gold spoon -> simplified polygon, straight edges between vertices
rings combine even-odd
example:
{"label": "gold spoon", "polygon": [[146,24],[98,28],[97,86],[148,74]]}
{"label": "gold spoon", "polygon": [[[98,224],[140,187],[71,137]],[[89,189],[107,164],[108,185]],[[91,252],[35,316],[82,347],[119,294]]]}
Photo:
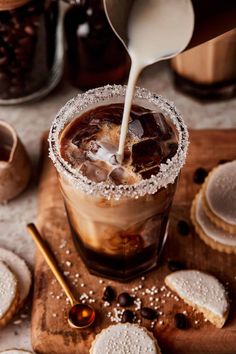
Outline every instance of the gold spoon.
{"label": "gold spoon", "polygon": [[42,238],[38,230],[34,224],[32,223],[27,225],[27,229],[43,256],[45,260],[67,296],[69,299],[71,304],[71,308],[68,315],[68,322],[71,327],[81,329],[89,327],[94,322],[95,318],[95,310],[90,305],[79,303],[74,297],[69,287],[61,273],[55,260],[51,252]]}

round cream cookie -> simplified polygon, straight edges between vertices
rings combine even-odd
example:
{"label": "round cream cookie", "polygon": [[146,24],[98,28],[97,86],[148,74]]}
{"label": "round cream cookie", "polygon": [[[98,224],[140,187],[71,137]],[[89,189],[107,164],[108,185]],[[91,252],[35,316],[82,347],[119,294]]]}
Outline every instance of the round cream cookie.
{"label": "round cream cookie", "polygon": [[17,284],[17,280],[15,276],[8,267],[4,263],[0,261],[0,327],[2,327],[6,325],[12,318],[15,314],[18,306],[19,296]]}
{"label": "round cream cookie", "polygon": [[213,223],[224,230],[230,233],[236,233],[236,160],[218,166],[211,171],[206,180],[203,186],[203,206],[206,213]]}
{"label": "round cream cookie", "polygon": [[103,330],[96,336],[94,341],[90,350],[90,354],[99,354],[103,353],[116,354],[134,354],[141,353],[160,354],[161,352],[156,340],[151,333],[146,330],[146,328],[133,324],[127,323],[123,324],[119,323],[121,324],[112,325],[107,328]]}
{"label": "round cream cookie", "polygon": [[229,254],[233,253],[236,254],[236,234],[232,234],[216,226],[209,218],[205,212],[203,205],[202,192],[199,192],[196,196],[192,204],[191,211],[191,219],[196,231],[199,236],[206,244],[212,248],[221,252],[225,252]]}
{"label": "round cream cookie", "polygon": [[206,319],[219,328],[223,327],[228,315],[229,309],[229,303],[226,292],[222,284],[214,277],[206,273],[196,270],[184,270],[180,271],[177,271],[170,274],[165,278],[165,284],[189,305],[204,315]]}
{"label": "round cream cookie", "polygon": [[31,277],[31,273],[25,261],[17,255],[11,251],[3,248],[0,248],[0,261],[3,261],[10,269],[15,275],[18,281],[19,292],[20,298],[19,306],[20,308],[23,304],[29,293],[31,285],[32,280]]}

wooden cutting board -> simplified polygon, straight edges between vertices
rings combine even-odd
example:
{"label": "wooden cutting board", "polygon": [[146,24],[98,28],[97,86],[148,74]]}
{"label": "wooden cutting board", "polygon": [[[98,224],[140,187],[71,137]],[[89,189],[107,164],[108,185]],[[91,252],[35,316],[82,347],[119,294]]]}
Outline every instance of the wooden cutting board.
{"label": "wooden cutting board", "polygon": [[[190,136],[191,142],[187,162],[182,172],[181,178],[171,216],[171,225],[168,239],[164,251],[161,264],[159,268],[148,273],[144,281],[139,278],[127,284],[123,284],[95,277],[89,274],[76,252],[71,238],[63,203],[58,186],[56,172],[54,168],[47,157],[46,139],[44,142],[43,162],[41,180],[39,186],[39,202],[38,225],[45,239],[53,251],[72,288],[77,296],[93,290],[92,298],[96,299],[94,305],[98,314],[97,322],[93,328],[81,331],[71,329],[67,323],[67,314],[69,307],[59,285],[53,278],[52,274],[39,253],[36,256],[34,293],[32,317],[32,341],[34,350],[38,353],[45,354],[84,354],[89,353],[90,346],[95,334],[112,323],[106,314],[113,311],[114,306],[104,307],[102,299],[103,287],[109,284],[113,286],[118,294],[123,291],[132,292],[132,288],[139,285],[143,286],[139,293],[144,305],[149,305],[157,296],[160,315],[153,331],[160,344],[163,354],[236,354],[236,256],[229,255],[212,250],[201,241],[192,229],[188,236],[183,236],[179,234],[176,226],[179,219],[189,220],[190,203],[200,187],[192,182],[193,174],[196,168],[203,167],[209,170],[218,164],[219,160],[226,159],[236,159],[236,130],[206,130],[204,131],[191,131]],[[206,271],[218,277],[224,284],[228,284],[230,296],[232,300],[229,319],[223,329],[217,329],[209,323],[204,322],[203,318],[180,300],[171,297],[167,290],[160,291],[163,284],[163,279],[169,272],[167,265],[167,259],[175,259],[185,262],[187,267]],[[176,312],[187,310],[192,327],[184,331],[175,328],[173,317]],[[153,286],[159,287],[159,293],[150,301],[150,295],[142,295],[146,288]],[[142,324],[150,328],[150,322],[145,320]]]}

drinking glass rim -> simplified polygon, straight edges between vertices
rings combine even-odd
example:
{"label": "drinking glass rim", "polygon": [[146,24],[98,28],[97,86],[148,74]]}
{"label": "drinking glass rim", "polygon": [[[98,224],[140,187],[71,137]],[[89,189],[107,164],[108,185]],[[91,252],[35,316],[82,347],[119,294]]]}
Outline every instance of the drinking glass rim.
{"label": "drinking glass rim", "polygon": [[185,162],[188,148],[188,130],[181,115],[176,108],[174,103],[164,98],[160,95],[152,92],[144,88],[136,87],[134,98],[143,99],[157,106],[163,113],[167,115],[176,128],[178,135],[178,147],[174,156],[169,159],[164,163],[161,163],[159,172],[147,179],[143,179],[131,185],[116,185],[109,182],[95,182],[89,179],[65,160],[61,157],[60,151],[59,136],[66,123],[70,121],[72,117],[94,104],[118,97],[125,97],[126,89],[126,85],[106,85],[106,86],[95,88],[78,95],[68,101],[59,111],[53,121],[50,129],[48,141],[49,141],[49,155],[59,173],[63,175],[67,180],[71,182],[75,189],[79,189],[87,194],[103,196],[107,199],[119,199],[122,197],[137,198],[149,194],[153,194],[163,187],[166,188],[168,184],[173,184]]}

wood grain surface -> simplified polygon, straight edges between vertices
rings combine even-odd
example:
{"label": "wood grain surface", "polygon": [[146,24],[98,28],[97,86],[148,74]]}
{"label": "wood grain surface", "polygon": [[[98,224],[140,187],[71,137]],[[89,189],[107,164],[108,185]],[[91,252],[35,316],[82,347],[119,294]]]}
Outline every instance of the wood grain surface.
{"label": "wood grain surface", "polygon": [[[94,336],[104,328],[111,324],[111,320],[106,315],[113,310],[113,306],[105,307],[102,299],[103,287],[109,284],[113,286],[118,294],[123,291],[132,292],[132,288],[141,284],[143,288],[138,291],[144,305],[150,305],[150,295],[142,295],[146,288],[159,287],[159,293],[153,297],[159,297],[158,303],[160,315],[152,331],[157,338],[164,354],[236,354],[236,256],[224,254],[213,250],[204,244],[194,232],[192,227],[189,236],[183,236],[179,234],[176,226],[179,219],[189,220],[190,205],[193,198],[200,186],[193,183],[193,174],[196,168],[203,167],[209,170],[218,164],[219,160],[225,159],[229,160],[236,159],[236,130],[205,130],[203,131],[190,131],[190,145],[187,163],[183,169],[171,216],[171,224],[168,238],[159,268],[147,273],[143,282],[140,278],[126,284],[122,284],[97,277],[89,274],[76,252],[72,241],[62,200],[57,182],[56,171],[47,157],[47,151],[46,140],[44,140],[42,173],[39,188],[39,202],[38,225],[45,239],[53,251],[58,262],[65,274],[76,296],[93,291],[92,297],[96,300],[94,304],[98,314],[98,318],[93,328],[82,331],[71,329],[67,322],[67,313],[70,307],[59,285],[53,278],[52,274],[39,253],[36,256],[34,294],[32,316],[32,341],[34,350],[41,354],[87,354]],[[164,277],[169,273],[167,259],[175,259],[185,262],[188,268],[203,270],[216,276],[229,287],[229,295],[232,300],[230,314],[226,324],[222,329],[218,329],[209,323],[204,321],[202,316],[196,313],[181,301],[169,295],[167,290],[161,291]],[[177,330],[174,323],[174,314],[183,310],[187,311],[191,324],[190,328],[186,330]],[[146,320],[141,323],[150,329],[150,321]]]}

